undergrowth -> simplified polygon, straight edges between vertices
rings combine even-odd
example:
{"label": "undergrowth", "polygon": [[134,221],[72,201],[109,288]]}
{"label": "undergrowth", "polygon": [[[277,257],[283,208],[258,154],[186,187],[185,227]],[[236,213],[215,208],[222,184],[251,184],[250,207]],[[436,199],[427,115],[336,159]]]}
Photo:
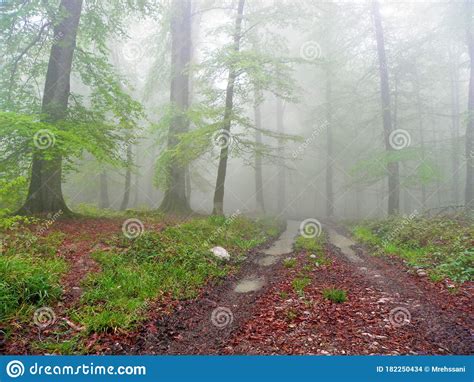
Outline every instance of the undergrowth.
{"label": "undergrowth", "polygon": [[452,219],[445,217],[439,218],[405,217],[399,216],[380,221],[368,221],[354,227],[353,232],[356,239],[374,248],[376,254],[387,254],[396,255],[404,259],[409,266],[426,268],[432,280],[440,280],[446,278],[459,283],[474,280],[474,226],[469,221]]}
{"label": "undergrowth", "polygon": [[2,238],[0,244],[0,322],[4,323],[14,318],[22,320],[31,319],[30,314],[33,309],[55,301],[62,295],[62,289],[60,283],[60,278],[67,268],[65,261],[56,255],[57,248],[65,236],[59,233],[54,233],[44,237],[40,236],[37,237],[28,231],[19,232],[15,222],[8,230],[2,230]]}
{"label": "undergrowth", "polygon": [[[145,232],[136,239],[118,238],[113,249],[106,252],[96,252],[92,257],[101,265],[102,271],[88,276],[84,283],[85,288],[80,307],[73,312],[73,317],[86,326],[89,332],[107,331],[134,327],[143,317],[143,311],[152,299],[165,294],[175,299],[187,299],[196,297],[199,291],[207,282],[221,278],[228,274],[248,250],[265,242],[269,237],[277,235],[279,229],[273,222],[265,221],[254,222],[248,219],[238,218],[214,217],[195,219],[176,226],[170,226],[159,232]],[[230,254],[232,259],[229,263],[215,257],[210,250],[214,246],[224,247]]]}
{"label": "undergrowth", "polygon": [[308,255],[310,260],[314,262],[317,265],[325,265],[329,264],[329,261],[325,254],[325,248],[327,239],[325,234],[323,231],[321,234],[315,237],[310,237],[298,236],[295,241],[294,247],[295,251],[300,252],[306,252]]}

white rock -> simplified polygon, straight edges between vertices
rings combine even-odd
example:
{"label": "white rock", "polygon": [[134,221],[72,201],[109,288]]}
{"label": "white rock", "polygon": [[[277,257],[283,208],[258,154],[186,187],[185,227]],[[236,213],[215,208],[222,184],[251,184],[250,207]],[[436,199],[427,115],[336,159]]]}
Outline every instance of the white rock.
{"label": "white rock", "polygon": [[313,258],[317,258],[317,256],[313,254],[312,254],[308,257]]}
{"label": "white rock", "polygon": [[230,256],[226,249],[222,247],[216,246],[218,247],[213,247],[210,251],[217,257],[221,259],[228,260],[230,259]]}

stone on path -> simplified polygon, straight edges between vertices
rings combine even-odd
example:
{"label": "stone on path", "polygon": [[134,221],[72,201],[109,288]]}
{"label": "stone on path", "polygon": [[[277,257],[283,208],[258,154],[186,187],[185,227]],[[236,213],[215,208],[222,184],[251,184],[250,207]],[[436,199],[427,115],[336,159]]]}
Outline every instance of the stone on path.
{"label": "stone on path", "polygon": [[211,251],[215,256],[221,259],[228,260],[230,259],[230,256],[226,249],[222,247],[217,246],[212,248]]}

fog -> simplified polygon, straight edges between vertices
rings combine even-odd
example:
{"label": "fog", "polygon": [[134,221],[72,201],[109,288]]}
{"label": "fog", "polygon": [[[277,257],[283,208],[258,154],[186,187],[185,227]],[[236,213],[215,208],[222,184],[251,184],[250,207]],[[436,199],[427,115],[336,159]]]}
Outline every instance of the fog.
{"label": "fog", "polygon": [[[83,31],[93,26],[83,13],[77,40],[79,50],[102,54],[110,68],[112,80],[87,79],[77,60],[85,60],[76,50],[72,66],[70,106],[78,98],[85,108],[94,106],[94,84],[104,93],[123,92],[143,110],[120,134],[113,160],[85,151],[70,159],[71,166],[63,171],[63,191],[66,202],[72,209],[79,204],[89,204],[112,209],[159,209],[167,191],[185,194],[191,210],[201,214],[216,212],[213,201],[220,158],[227,158],[223,207],[225,215],[238,211],[245,214],[300,218],[317,216],[347,219],[381,217],[389,213],[407,214],[467,205],[472,201],[472,132],[465,134],[469,125],[470,33],[469,4],[455,1],[381,1],[377,3],[358,1],[244,1],[240,28],[236,1],[195,1],[191,4],[189,42],[183,25],[187,24],[184,1],[149,1],[137,12],[127,12],[116,29],[113,14],[103,41],[96,42]],[[185,115],[184,129],[169,130],[178,117],[171,115],[182,94],[170,100],[170,92],[186,92],[187,99],[180,106]],[[102,117],[118,126],[125,121],[111,107]],[[230,79],[234,92],[232,105],[227,104]],[[29,83],[26,70],[17,80]],[[31,93],[40,99],[43,93],[33,89]],[[187,88],[171,83],[178,78]],[[32,26],[38,28],[42,21],[38,17]],[[109,101],[118,107],[113,94]]]}

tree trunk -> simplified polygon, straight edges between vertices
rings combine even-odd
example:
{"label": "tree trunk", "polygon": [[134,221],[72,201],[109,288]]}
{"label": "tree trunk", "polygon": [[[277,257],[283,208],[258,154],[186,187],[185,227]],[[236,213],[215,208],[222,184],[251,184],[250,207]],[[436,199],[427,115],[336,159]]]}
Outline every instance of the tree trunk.
{"label": "tree trunk", "polygon": [[[133,204],[133,208],[137,208],[139,204],[140,194],[140,175],[138,171],[135,173],[134,180],[134,187],[133,185],[134,191]],[[139,155],[140,149],[137,147],[135,151],[135,162],[137,166],[138,166],[140,162]]]}
{"label": "tree trunk", "polygon": [[[418,77],[417,63],[415,62],[414,66],[415,84],[414,82],[415,94],[417,108],[418,124],[420,140],[421,152],[421,161],[423,166],[424,166],[426,158],[425,138],[423,122],[423,114],[421,98],[420,94],[419,75]],[[426,211],[426,207],[427,193],[426,189],[425,180],[421,178],[421,185],[422,205],[421,207],[423,212]]]}
{"label": "tree trunk", "polygon": [[459,141],[460,121],[459,114],[460,110],[459,105],[459,69],[456,55],[450,51],[450,56],[451,66],[450,70],[451,90],[451,120],[452,124],[451,135],[452,145],[451,158],[452,180],[452,197],[454,205],[458,205],[460,198],[460,186],[459,188],[460,180],[459,173],[460,169],[459,150]]}
{"label": "tree trunk", "polygon": [[131,179],[131,171],[133,158],[132,153],[132,145],[128,143],[126,157],[127,164],[125,178],[124,192],[122,202],[120,208],[122,211],[127,209],[129,202],[130,197]]}
{"label": "tree trunk", "polygon": [[186,192],[186,198],[189,204],[191,204],[191,197],[192,191],[191,178],[189,164],[185,169],[185,174]]}
{"label": "tree trunk", "polygon": [[[45,83],[42,105],[42,112],[45,122],[53,123],[66,117],[70,90],[70,80],[72,61],[76,43],[76,38],[82,6],[82,0],[61,0],[58,13],[64,16],[54,28],[54,41],[51,49]],[[62,190],[62,156],[54,153],[52,158],[45,159],[44,152],[38,149],[33,155],[31,178],[27,198],[24,205],[20,210],[19,214],[55,213],[60,211],[64,214],[71,213],[64,200]]]}
{"label": "tree trunk", "polygon": [[[278,173],[278,181],[277,200],[277,204],[278,214],[282,214],[286,207],[286,170],[283,164],[279,166]],[[284,131],[284,123],[283,119],[284,115],[284,109],[282,100],[279,98],[277,98],[276,105],[276,118],[277,132],[283,135]],[[284,146],[284,142],[281,138],[278,143],[278,152],[280,158],[284,158],[285,151]]]}
{"label": "tree trunk", "polygon": [[254,115],[255,117],[255,141],[257,145],[257,149],[255,153],[255,169],[256,205],[258,213],[265,213],[263,190],[262,160],[261,153],[258,151],[259,147],[262,143],[261,124],[261,112],[260,107],[261,97],[261,93],[257,88],[255,91]]}
{"label": "tree trunk", "polygon": [[[168,139],[168,148],[172,150],[178,143],[178,136],[189,130],[189,121],[185,114],[189,106],[189,75],[187,71],[190,63],[192,50],[191,29],[191,0],[173,0],[171,13],[171,78],[170,101],[172,105],[176,110],[170,125]],[[170,164],[169,173],[169,180],[160,209],[164,212],[170,213],[185,214],[191,211],[186,195],[186,166],[176,162]]]}
{"label": "tree trunk", "polygon": [[99,208],[109,208],[110,206],[108,191],[108,187],[107,174],[105,171],[102,171],[100,175],[100,193]]}
{"label": "tree trunk", "polygon": [[[226,145],[221,150],[220,155],[213,204],[213,214],[219,215],[223,215],[224,211],[223,205],[224,203],[225,182],[228,157],[228,146]],[[228,81],[226,90],[225,109],[223,123],[223,131],[229,134],[231,125],[233,106],[234,86],[237,75],[235,67],[231,67],[229,70]],[[237,14],[235,22],[235,27],[233,39],[234,43],[233,49],[236,53],[240,51],[241,30],[245,0],[239,0]]]}
{"label": "tree trunk", "polygon": [[[383,123],[385,146],[387,152],[394,150],[390,144],[390,135],[392,131],[391,108],[389,84],[388,71],[386,56],[383,30],[378,1],[372,1],[372,10],[374,21],[377,46],[377,51],[379,63],[380,85],[383,114]],[[399,171],[399,163],[390,161],[387,166],[388,174],[388,214],[391,215],[399,212],[399,194],[400,190]]]}
{"label": "tree trunk", "polygon": [[474,39],[472,27],[473,7],[472,2],[468,0],[466,3],[467,38],[467,42],[470,60],[470,76],[468,102],[468,120],[466,128],[466,172],[465,205],[468,210],[474,210]]}
{"label": "tree trunk", "polygon": [[333,163],[334,147],[333,142],[332,119],[332,85],[331,81],[332,74],[328,63],[326,67],[326,124],[327,142],[326,173],[326,215],[329,219],[334,216],[334,205],[333,182]]}

